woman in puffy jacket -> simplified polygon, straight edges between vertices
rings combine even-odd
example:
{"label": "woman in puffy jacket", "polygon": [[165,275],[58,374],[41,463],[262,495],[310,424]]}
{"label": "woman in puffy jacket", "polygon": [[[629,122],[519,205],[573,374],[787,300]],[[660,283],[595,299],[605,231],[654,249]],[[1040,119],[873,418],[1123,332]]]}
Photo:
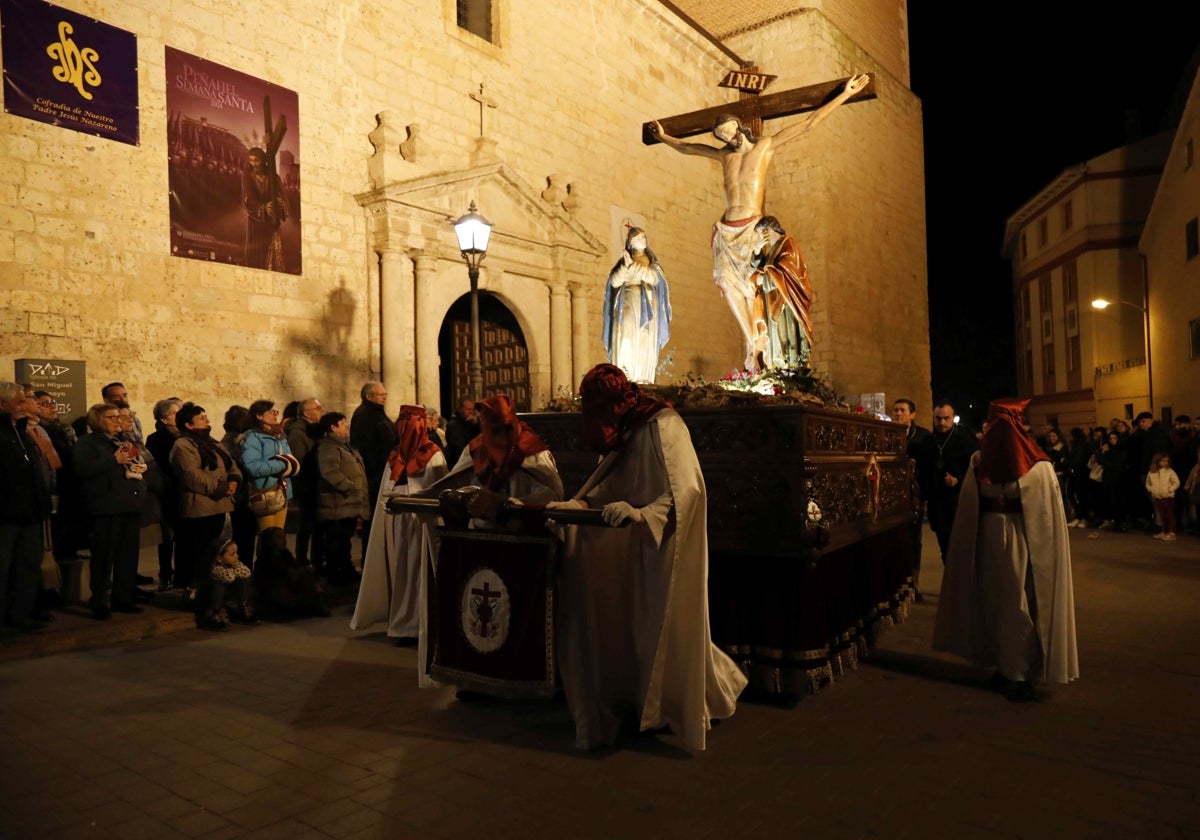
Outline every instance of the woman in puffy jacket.
{"label": "woman in puffy jacket", "polygon": [[187,402],[176,413],[176,423],[179,435],[171,449],[169,459],[179,492],[180,518],[178,522],[175,585],[185,589],[185,601],[195,605],[198,569],[207,572],[203,562],[205,550],[217,540],[225,526],[226,518],[233,508],[233,497],[242,481],[242,474],[235,460],[211,434],[211,422],[203,407]]}
{"label": "woman in puffy jacket", "polygon": [[368,515],[368,484],[363,458],[350,443],[350,421],[343,413],[331,412],[324,415],[320,422],[323,434],[317,446],[318,490],[317,521],[324,524],[324,559],[329,580],[334,583],[344,583],[354,579],[356,574],[351,561],[351,540],[361,520]]}
{"label": "woman in puffy jacket", "polygon": [[[281,486],[286,501],[290,501],[293,495],[290,478],[299,471],[299,462],[292,454],[283,425],[280,413],[272,400],[256,400],[249,408],[252,419],[250,427],[246,430],[242,443],[241,461],[250,484],[249,493]],[[286,502],[279,510],[264,513],[255,510],[260,533],[269,527],[285,527],[288,510]]]}

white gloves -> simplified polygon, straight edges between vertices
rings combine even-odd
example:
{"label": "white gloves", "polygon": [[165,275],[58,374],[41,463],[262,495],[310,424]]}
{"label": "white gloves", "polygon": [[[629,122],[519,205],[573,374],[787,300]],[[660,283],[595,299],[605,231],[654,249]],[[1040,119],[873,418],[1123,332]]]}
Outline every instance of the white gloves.
{"label": "white gloves", "polygon": [[587,509],[587,503],[582,500],[572,500],[552,501],[545,504],[545,510],[566,509]]}
{"label": "white gloves", "polygon": [[617,501],[605,505],[602,511],[602,517],[607,524],[614,527],[620,526],[627,521],[642,522],[644,518],[640,510],[623,501]]}

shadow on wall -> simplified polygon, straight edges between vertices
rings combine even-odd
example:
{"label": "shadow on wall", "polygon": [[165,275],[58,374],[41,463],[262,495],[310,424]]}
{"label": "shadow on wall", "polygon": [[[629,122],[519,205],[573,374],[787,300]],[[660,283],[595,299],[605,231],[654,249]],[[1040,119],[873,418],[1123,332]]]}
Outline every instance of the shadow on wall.
{"label": "shadow on wall", "polygon": [[[290,334],[287,342],[288,352],[280,371],[280,379],[284,393],[290,395],[288,399],[301,399],[308,396],[307,387],[298,384],[299,372],[287,361],[299,355],[306,356],[313,366],[314,395],[323,401],[327,410],[336,410],[349,414],[357,404],[339,405],[342,401],[356,395],[360,383],[357,378],[366,376],[348,351],[357,305],[353,295],[342,278],[337,287],[328,294],[322,319],[311,332]],[[349,395],[344,383],[353,383],[354,395]],[[306,393],[298,393],[300,388],[306,389]]]}

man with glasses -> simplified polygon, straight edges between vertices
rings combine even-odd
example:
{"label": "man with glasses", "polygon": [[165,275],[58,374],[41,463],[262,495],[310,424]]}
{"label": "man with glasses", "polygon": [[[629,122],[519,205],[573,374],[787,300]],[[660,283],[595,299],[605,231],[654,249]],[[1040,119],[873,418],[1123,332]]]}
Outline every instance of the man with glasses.
{"label": "man with glasses", "polygon": [[81,438],[73,449],[72,460],[83,490],[84,504],[91,524],[91,599],[89,603],[94,619],[103,620],[111,618],[111,612],[140,613],[144,610],[137,603],[137,570],[139,558],[141,518],[147,491],[145,482],[133,467],[140,456],[137,445],[122,438],[121,410],[114,403],[99,403],[88,410],[88,422],[94,432]]}
{"label": "man with glasses", "polygon": [[[112,382],[102,388],[101,395],[103,400],[113,404],[120,408],[131,408],[128,393],[124,385],[119,382]],[[134,428],[132,433],[136,443],[140,444],[144,442],[141,423],[135,412],[131,412]]]}
{"label": "man with glasses", "polygon": [[929,524],[937,539],[943,564],[946,560],[946,552],[957,508],[961,486],[972,456],[978,448],[978,441],[973,433],[956,424],[954,406],[948,401],[942,400],[935,404],[933,412],[933,431],[919,446],[916,461],[918,483],[926,503]]}

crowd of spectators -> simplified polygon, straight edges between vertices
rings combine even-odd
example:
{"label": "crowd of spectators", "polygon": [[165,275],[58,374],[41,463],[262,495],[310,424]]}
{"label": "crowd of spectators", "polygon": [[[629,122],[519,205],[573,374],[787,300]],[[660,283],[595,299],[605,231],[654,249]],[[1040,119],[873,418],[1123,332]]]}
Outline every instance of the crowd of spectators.
{"label": "crowd of spectators", "polygon": [[1058,428],[1045,427],[1036,439],[1053,464],[1064,495],[1070,527],[1145,532],[1159,539],[1173,540],[1180,531],[1200,533],[1197,505],[1200,500],[1200,423],[1187,415],[1175,416],[1169,430],[1149,412],[1141,412],[1131,424],[1116,417],[1106,426],[1070,428],[1065,440]]}
{"label": "crowd of spectators", "polygon": [[[101,399],[68,425],[59,418],[60,406],[50,393],[10,382],[0,382],[0,454],[3,458],[4,514],[0,521],[0,636],[41,632],[56,618],[53,608],[63,606],[64,578],[45,575],[46,567],[84,566],[88,573],[82,594],[94,620],[105,621],[115,612],[139,613],[158,596],[195,612],[198,628],[221,631],[232,622],[255,623],[257,602],[270,617],[329,614],[323,595],[331,585],[355,585],[362,564],[354,562],[350,543],[358,535],[365,545],[379,477],[363,469],[388,453],[394,428],[384,411],[382,383],[368,382],[362,387],[363,404],[353,415],[330,412],[313,395],[282,404],[267,398],[229,406],[219,415],[184,397],[168,396],[153,402],[153,431],[146,436],[124,383],[111,382],[101,390]],[[157,576],[142,575],[138,568],[144,528],[157,544]],[[443,441],[445,421],[431,408],[431,434]],[[287,547],[287,523],[298,526],[295,553]],[[264,507],[263,494],[282,499],[282,508]]]}

